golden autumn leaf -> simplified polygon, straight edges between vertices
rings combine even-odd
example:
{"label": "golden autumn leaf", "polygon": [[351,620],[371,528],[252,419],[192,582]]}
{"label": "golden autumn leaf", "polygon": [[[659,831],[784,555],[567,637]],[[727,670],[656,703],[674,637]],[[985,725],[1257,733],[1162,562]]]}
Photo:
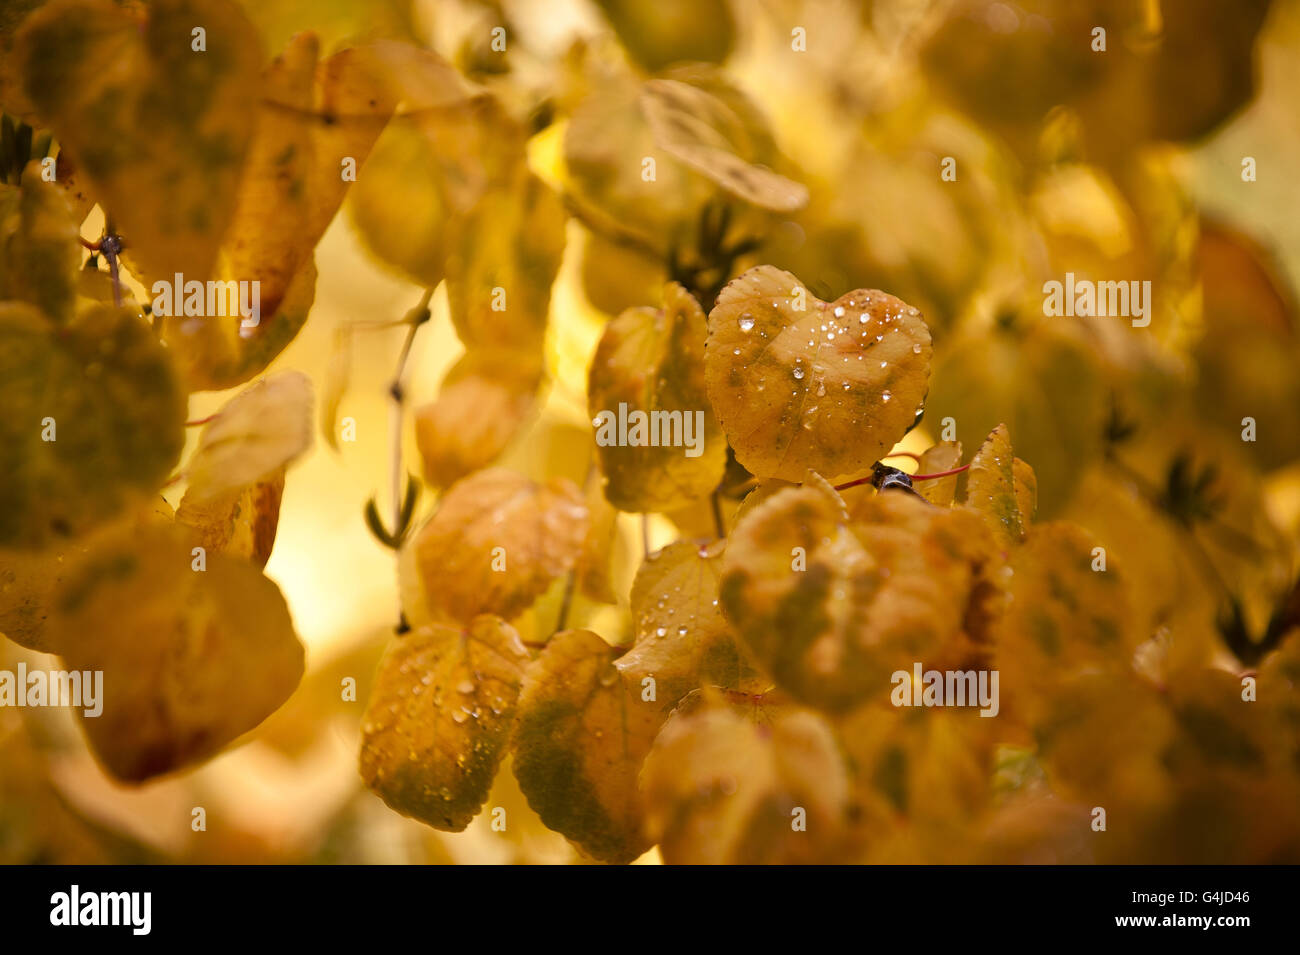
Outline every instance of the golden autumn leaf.
{"label": "golden autumn leaf", "polygon": [[437,159],[427,137],[407,118],[395,118],[381,133],[348,195],[347,208],[350,219],[368,250],[382,261],[424,286],[436,287],[443,277],[447,248],[448,211],[440,194],[438,181],[430,173]]}
{"label": "golden autumn leaf", "polygon": [[0,496],[7,505],[0,513],[0,546],[34,549],[75,536],[121,511],[131,501],[158,490],[182,449],[185,400],[168,355],[142,319],[128,310],[96,305],[57,329],[28,304],[0,303],[0,403],[7,411],[0,419]]}
{"label": "golden autumn leaf", "polygon": [[[569,120],[564,137],[565,183],[569,196],[579,203],[585,215],[598,218],[602,230],[625,236],[652,250],[655,258],[666,256],[671,245],[685,229],[693,228],[706,204],[719,193],[718,187],[707,178],[673,159],[666,151],[658,147],[639,104],[643,85],[631,77],[623,76],[603,83],[580,103]],[[654,177],[649,179],[647,160],[654,162]]]}
{"label": "golden autumn leaf", "polygon": [[520,362],[520,354],[504,348],[476,347],[466,352],[445,376],[436,400],[415,409],[416,435],[426,478],[431,484],[443,487],[495,462],[535,408],[542,370],[530,360]]}
{"label": "golden autumn leaf", "polygon": [[[725,468],[726,446],[708,401],[704,365],[706,318],[695,298],[676,282],[665,285],[663,309],[638,308],[626,311],[605,326],[588,374],[588,411],[596,428],[597,458],[606,481],[605,494],[620,510],[636,512],[669,510],[710,494],[719,484]],[[639,437],[635,429],[641,418]]]}
{"label": "golden autumn leaf", "polygon": [[[249,107],[259,99],[260,38],[238,7],[218,0],[161,0],[150,5],[145,18],[108,0],[54,0],[28,18],[15,36],[15,55],[24,93],[67,150],[126,240],[149,281],[181,274],[203,282],[213,274],[219,244],[233,216],[240,173],[254,129],[255,111]],[[198,23],[206,30],[206,53],[196,56],[191,32]],[[147,141],[146,152],[131,146]]]}
{"label": "golden autumn leaf", "polygon": [[1125,583],[1115,567],[1098,560],[1097,543],[1086,531],[1063,521],[1031,527],[1023,544],[1011,551],[1006,582],[1009,598],[1002,617],[995,626],[994,658],[1002,674],[1002,691],[1012,707],[1024,706],[1030,720],[1059,682],[1081,672],[1125,672],[1131,670],[1134,651],[1145,635],[1136,628]]}
{"label": "golden autumn leaf", "polygon": [[558,477],[541,485],[506,469],[494,468],[474,473],[448,489],[435,512],[414,540],[415,557],[424,595],[431,610],[465,624],[481,613],[494,613],[510,619],[531,605],[556,578],[573,568],[582,549],[588,517],[580,491],[569,481]]}
{"label": "golden autumn leaf", "polygon": [[918,419],[928,386],[931,348],[929,332],[918,311],[890,295],[874,290],[851,291],[830,304],[817,299],[790,273],[761,265],[727,284],[710,314],[706,365],[708,388],[714,409],[739,462],[757,476],[799,480],[807,468],[832,477],[863,471],[891,448]]}
{"label": "golden autumn leaf", "polygon": [[486,799],[509,740],[528,654],[514,629],[500,618],[483,614],[463,629],[438,625],[420,628],[393,639],[384,657],[363,719],[360,770],[364,782],[392,808],[442,830],[461,831],[472,821]]}
{"label": "golden autumn leaf", "polygon": [[648,830],[669,864],[768,864],[822,861],[835,858],[842,845],[849,793],[849,779],[830,725],[810,710],[760,711],[758,723],[726,707],[714,706],[672,716],[660,733],[642,771]]}
{"label": "golden autumn leaf", "polygon": [[187,465],[189,484],[186,495],[197,505],[257,483],[279,471],[310,448],[313,436],[312,387],[310,378],[297,371],[284,371],[262,378],[232,399],[202,428],[197,446]]}
{"label": "golden autumn leaf", "polygon": [[0,634],[24,647],[41,652],[55,652],[46,635],[46,622],[51,611],[53,594],[64,572],[65,561],[61,552],[45,554],[6,550],[0,550]]}
{"label": "golden autumn leaf", "polygon": [[222,242],[225,273],[236,280],[260,282],[261,307],[265,315],[275,314],[298,273],[312,260],[312,252],[342,202],[351,178],[355,179],[395,105],[393,97],[365,56],[365,51],[344,50],[320,60],[318,41],[314,33],[304,32],[291,39],[287,48],[263,70],[261,103],[257,113],[257,123],[236,196],[235,210]]}
{"label": "golden autumn leaf", "polygon": [[211,497],[199,501],[187,491],[176,510],[176,521],[193,529],[196,543],[210,551],[216,551],[243,558],[260,567],[265,567],[274,546],[286,474],[282,467],[251,484],[226,490]]}
{"label": "golden autumn leaf", "polygon": [[529,803],[547,826],[567,836],[589,854],[606,862],[631,862],[651,846],[643,831],[644,810],[637,782],[643,761],[673,703],[660,696],[648,699],[635,674],[623,666],[617,651],[591,630],[570,630],[555,634],[526,672],[519,698],[518,721],[513,743],[513,770]]}
{"label": "golden autumn leaf", "polygon": [[926,402],[926,422],[954,419],[956,439],[976,449],[999,424],[1005,424],[1020,455],[1033,464],[1040,486],[1040,506],[1045,517],[1055,516],[1069,499],[1086,467],[1101,455],[1108,408],[1105,374],[1095,348],[1073,327],[1040,322],[1021,333],[998,328],[982,336],[959,334],[948,343],[934,366],[933,386]]}
{"label": "golden autumn leaf", "polygon": [[[916,469],[916,474],[928,474],[939,473],[955,469],[961,464],[962,446],[960,442],[950,441],[943,441],[927,449],[921,456]],[[922,482],[916,485],[916,491],[933,504],[944,506],[954,503],[957,484],[957,474]]]}
{"label": "golden autumn leaf", "polygon": [[30,164],[17,191],[0,187],[0,299],[27,301],[58,322],[70,317],[77,289],[77,271],[80,255],[77,239],[77,226],[60,189],[41,180],[38,166]]}
{"label": "golden autumn leaf", "polygon": [[[244,383],[265,369],[297,335],[305,323],[314,300],[317,272],[313,261],[308,261],[293,278],[275,313],[259,315],[255,323],[227,307],[227,315],[171,316],[162,319],[163,337],[174,355],[190,390],[223,390]],[[249,291],[249,302],[252,298],[251,286],[245,286]]]}
{"label": "golden autumn leaf", "polygon": [[[919,707],[899,708],[877,700],[849,712],[836,725],[852,776],[855,794],[862,810],[863,840],[870,862],[903,862],[909,855],[929,862],[960,861],[966,832],[989,804],[997,718],[982,718],[976,709],[927,710]],[[907,819],[910,829],[925,831],[924,839],[889,839],[898,819]]]}
{"label": "golden autumn leaf", "polygon": [[999,540],[1006,544],[1022,541],[1028,532],[1036,506],[1037,483],[1032,468],[1014,455],[1006,426],[998,425],[977,451],[969,467],[965,503],[981,514]]}
{"label": "golden autumn leaf", "polygon": [[703,83],[671,78],[657,78],[647,82],[641,94],[641,103],[656,143],[668,153],[718,184],[729,192],[757,206],[779,212],[792,212],[808,204],[808,189],[764,165],[760,160],[770,158],[771,152],[753,132],[758,125],[748,114],[753,108],[737,110]]}
{"label": "golden autumn leaf", "polygon": [[968,612],[977,606],[991,545],[977,517],[964,509],[938,509],[911,495],[889,491],[861,501],[850,521],[843,502],[823,481],[779,492],[749,512],[734,530],[722,561],[721,606],[735,630],[778,685],[802,701],[837,711],[889,692],[894,671],[909,671],[916,660],[934,666],[945,660],[959,661],[967,651],[964,632]]}
{"label": "golden autumn leaf", "polygon": [[735,24],[731,8],[722,0],[667,0],[650,7],[632,0],[598,0],[599,6],[635,60],[649,70],[656,70],[675,62],[690,60],[720,63],[725,59],[735,42]]}
{"label": "golden autumn leaf", "polygon": [[454,251],[449,253],[446,265],[447,292],[452,319],[460,338],[468,347],[505,345],[524,354],[540,354],[545,332],[552,284],[555,280],[565,242],[565,209],[556,194],[521,163],[500,190],[488,191],[469,213],[456,221]]}
{"label": "golden autumn leaf", "polygon": [[82,726],[97,756],[115,778],[137,783],[209,758],[276,710],[294,690],[303,674],[303,651],[279,588],[248,562],[217,553],[206,554],[204,569],[197,569],[188,532],[171,524],[153,522],[106,532],[69,568],[54,600],[53,640],[69,670],[103,671],[103,710],[99,716],[83,716]]}
{"label": "golden autumn leaf", "polygon": [[674,703],[696,688],[708,685],[751,692],[763,691],[771,682],[761,675],[723,616],[719,604],[719,588],[723,562],[723,541],[703,546],[690,541],[678,541],[650,555],[639,568],[632,587],[631,600],[635,644],[619,661],[620,667],[654,679],[658,696]]}

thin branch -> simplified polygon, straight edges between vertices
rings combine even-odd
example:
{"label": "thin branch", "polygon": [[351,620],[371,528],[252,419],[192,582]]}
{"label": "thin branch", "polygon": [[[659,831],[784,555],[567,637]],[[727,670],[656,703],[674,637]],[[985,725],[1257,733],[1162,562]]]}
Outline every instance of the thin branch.
{"label": "thin branch", "polygon": [[720,496],[716,488],[710,498],[713,517],[718,538],[726,538],[727,532],[724,517],[721,509]]}

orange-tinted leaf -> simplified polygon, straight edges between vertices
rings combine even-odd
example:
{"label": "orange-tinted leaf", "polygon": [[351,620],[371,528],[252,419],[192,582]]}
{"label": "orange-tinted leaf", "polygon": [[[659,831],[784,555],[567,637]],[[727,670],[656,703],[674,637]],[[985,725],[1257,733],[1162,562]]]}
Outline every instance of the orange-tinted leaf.
{"label": "orange-tinted leaf", "polygon": [[832,477],[863,471],[893,446],[916,421],[929,384],[930,334],[918,311],[884,292],[865,290],[851,291],[833,303],[822,302],[805,289],[794,275],[768,266],[753,269],[726,285],[710,315],[706,363],[708,387],[714,409],[740,463],[757,476],[799,480],[807,468]]}
{"label": "orange-tinted leaf", "polygon": [[394,639],[385,655],[363,719],[360,770],[364,780],[391,808],[442,830],[462,831],[478,812],[487,797],[509,739],[528,654],[514,629],[498,618],[485,615],[474,620],[467,629],[441,626],[423,627]]}
{"label": "orange-tinted leaf", "polygon": [[514,772],[530,805],[550,828],[562,833],[598,859],[616,863],[631,862],[651,845],[643,833],[644,810],[637,782],[643,762],[672,704],[661,697],[646,700],[637,676],[623,667],[616,650],[591,631],[573,630],[556,633],[526,672],[519,700],[519,718],[514,740]]}
{"label": "orange-tinted leaf", "polygon": [[1023,540],[1028,531],[1036,502],[1036,482],[1032,469],[1014,455],[1006,427],[1000,424],[989,436],[975,454],[968,472],[966,503],[980,513],[1000,540],[1007,544]]}
{"label": "orange-tinted leaf", "polygon": [[533,410],[541,378],[541,369],[533,364],[532,358],[506,349],[482,347],[468,351],[445,376],[436,400],[415,411],[416,434],[427,480],[437,486],[448,486],[468,474],[491,464],[503,451]]}
{"label": "orange-tinted leaf", "polygon": [[509,470],[494,468],[474,473],[451,487],[414,542],[419,573],[429,609],[466,624],[480,613],[494,613],[510,619],[527,608],[555,579],[576,565],[587,528],[587,514],[580,491],[568,480],[557,478],[541,485]]}
{"label": "orange-tinted leaf", "polygon": [[[721,481],[725,467],[725,443],[707,399],[704,364],[706,321],[703,311],[690,293],[674,282],[664,287],[663,309],[638,308],[625,312],[607,325],[593,357],[588,380],[588,411],[596,428],[597,452],[609,501],[622,510],[636,512],[669,510],[708,495]],[[626,419],[627,435],[619,434]],[[642,420],[639,438],[634,426]]]}
{"label": "orange-tinted leaf", "polygon": [[649,831],[669,864],[764,864],[833,860],[842,845],[849,792],[848,776],[829,724],[808,710],[757,712],[758,724],[727,707],[709,707],[694,712],[674,714],[660,733],[642,771]]}
{"label": "orange-tinted leaf", "polygon": [[[258,35],[237,6],[220,0],[161,0],[149,6],[146,20],[109,0],[54,0],[27,19],[15,38],[15,57],[25,93],[61,144],[74,155],[76,164],[126,240],[149,282],[182,273],[189,279],[206,280],[213,274],[219,244],[233,216],[239,177],[254,128],[261,50]],[[191,31],[200,23],[206,31],[206,52],[193,51]],[[148,142],[147,151],[133,147]]]}
{"label": "orange-tinted leaf", "polygon": [[722,563],[721,605],[738,634],[783,689],[801,701],[839,710],[890,691],[892,674],[921,662],[931,668],[946,660],[959,661],[966,653],[963,635],[969,605],[979,597],[978,583],[991,546],[977,517],[964,509],[938,509],[911,495],[885,492],[861,501],[851,524],[839,496],[823,482],[781,491],[752,510],[734,530]]}
{"label": "orange-tinted leaf", "polygon": [[103,671],[103,715],[83,717],[82,724],[91,745],[107,769],[119,779],[137,782],[204,760],[262,721],[292,693],[303,673],[303,649],[296,636],[286,603],[277,586],[246,562],[217,553],[206,554],[206,569],[195,569],[189,533],[169,524],[155,523],[106,532],[68,571],[55,601],[54,642],[70,670]]}

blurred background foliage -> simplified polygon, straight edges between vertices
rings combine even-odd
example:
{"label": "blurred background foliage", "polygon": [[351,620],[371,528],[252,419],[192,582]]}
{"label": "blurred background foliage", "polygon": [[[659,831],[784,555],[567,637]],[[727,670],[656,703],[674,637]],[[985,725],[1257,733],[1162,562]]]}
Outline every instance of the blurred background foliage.
{"label": "blurred background foliage", "polygon": [[[1001,421],[1039,478],[1039,518],[1067,517],[1093,532],[1134,584],[1135,614],[1149,634],[1178,626],[1251,666],[1294,585],[1300,541],[1300,345],[1295,292],[1300,262],[1300,4],[1297,0],[1026,0],[1020,3],[977,0],[545,0],[248,0],[243,6],[272,55],[304,28],[318,33],[323,54],[378,37],[425,44],[495,95],[507,127],[526,137],[530,169],[562,197],[568,213],[563,262],[550,299],[543,396],[516,413],[534,426],[505,436],[500,462],[530,474],[587,478],[586,370],[603,324],[625,307],[657,303],[665,278],[736,271],[764,261],[792,271],[825,301],[858,286],[881,288],[922,309],[934,336],[935,368],[924,420],[901,447],[924,451],[949,415],[968,454]],[[325,380],[344,336],[352,340],[349,383],[338,410],[359,422],[356,444],[317,448],[292,473],[267,574],[281,586],[308,651],[308,675],[292,699],[238,746],[199,768],[131,790],[103,774],[65,711],[0,709],[0,861],[576,862],[582,857],[530,811],[509,770],[500,773],[487,805],[505,807],[512,824],[502,834],[484,813],[462,834],[441,833],[390,812],[356,774],[359,717],[400,597],[391,558],[359,520],[367,497],[388,482],[387,390],[401,331],[350,334],[350,322],[397,319],[444,274],[448,193],[429,184],[430,142],[401,117],[389,124],[316,252],[317,288],[309,322],[273,363]],[[728,111],[711,129],[737,154],[807,187],[808,203],[791,212],[748,201],[657,140],[642,97],[654,76],[709,91]],[[1082,280],[1150,279],[1154,301],[1150,328],[1104,318],[1045,318],[1042,284],[1069,271]],[[448,318],[448,286],[440,286],[408,367],[407,394],[424,404],[465,351]],[[613,594],[627,595],[641,546],[639,522],[611,514]],[[630,631],[626,595],[609,604],[579,594],[572,618],[615,641]],[[1031,834],[1058,824],[1044,808],[1040,819],[994,822],[1007,859],[1035,859]],[[902,716],[897,729],[920,764],[952,765],[940,734]],[[652,546],[711,527],[710,515],[694,510],[651,518]],[[730,234],[757,242],[721,264],[700,223],[722,210]],[[480,173],[493,152],[450,132],[457,162]],[[927,791],[939,816],[961,797],[955,775]],[[190,418],[213,412],[230,394],[204,391],[191,397]],[[562,596],[556,587],[522,621],[552,621]],[[0,36],[39,2],[4,3]],[[0,667],[45,659],[4,641]],[[881,848],[880,858],[916,858],[926,847],[907,843]],[[1030,787],[1010,750],[997,778]],[[657,188],[643,188],[640,157],[657,158]],[[1098,25],[1108,32],[1105,54],[1079,41]],[[343,678],[356,678],[358,704],[339,699]],[[190,831],[193,806],[207,809],[207,832]],[[1243,417],[1256,419],[1257,441],[1241,441]],[[506,27],[507,51],[492,50],[491,30]],[[96,239],[103,221],[93,211],[81,234]],[[955,158],[955,182],[939,177],[945,157]],[[1242,180],[1245,158],[1254,159],[1255,181]]]}

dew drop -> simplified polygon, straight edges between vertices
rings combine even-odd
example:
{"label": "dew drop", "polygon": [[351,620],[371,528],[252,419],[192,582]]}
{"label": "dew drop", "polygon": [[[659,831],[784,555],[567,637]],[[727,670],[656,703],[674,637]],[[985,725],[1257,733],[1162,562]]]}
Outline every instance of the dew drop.
{"label": "dew drop", "polygon": [[912,348],[912,354],[920,354],[922,351],[922,345],[919,343],[915,343]]}
{"label": "dew drop", "polygon": [[884,391],[882,394],[882,401],[886,403],[890,401],[893,395],[888,391]]}
{"label": "dew drop", "polygon": [[741,331],[746,332],[751,331],[754,326],[754,319],[748,315],[743,315],[738,322]]}
{"label": "dew drop", "polygon": [[843,317],[845,313],[845,309],[841,306],[837,306],[833,311],[834,316],[838,318]]}
{"label": "dew drop", "polygon": [[800,366],[796,366],[793,371],[793,374],[796,379],[803,379],[805,374],[804,369]]}

